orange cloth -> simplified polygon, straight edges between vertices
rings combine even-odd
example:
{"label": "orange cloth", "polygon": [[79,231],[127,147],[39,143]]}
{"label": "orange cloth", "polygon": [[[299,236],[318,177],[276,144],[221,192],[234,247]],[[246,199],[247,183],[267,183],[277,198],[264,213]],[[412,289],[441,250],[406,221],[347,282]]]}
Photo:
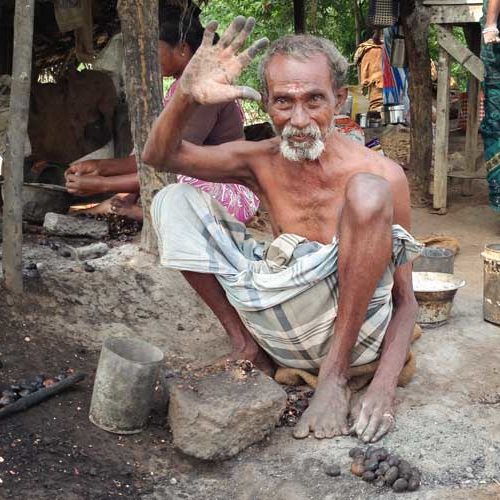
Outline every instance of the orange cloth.
{"label": "orange cloth", "polygon": [[369,110],[375,110],[379,108],[383,105],[383,83],[382,60],[382,51],[383,45],[375,43],[372,39],[360,44],[355,53],[354,58],[354,62],[360,67],[360,84],[369,89]]}

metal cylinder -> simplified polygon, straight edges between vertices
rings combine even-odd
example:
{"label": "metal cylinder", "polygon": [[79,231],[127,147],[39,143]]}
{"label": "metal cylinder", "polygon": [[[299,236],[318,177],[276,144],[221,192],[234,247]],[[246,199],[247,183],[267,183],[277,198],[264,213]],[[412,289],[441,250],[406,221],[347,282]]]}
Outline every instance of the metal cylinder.
{"label": "metal cylinder", "polygon": [[99,427],[107,431],[120,434],[131,434],[139,432],[144,428],[151,409],[155,384],[163,357],[163,353],[157,348],[141,340],[132,338],[114,337],[105,340],[99,360],[94,384],[89,417],[90,421]]}
{"label": "metal cylinder", "polygon": [[484,273],[483,296],[483,316],[486,321],[500,325],[500,243],[487,244],[481,255],[483,257]]}
{"label": "metal cylinder", "polygon": [[413,263],[413,270],[417,272],[436,272],[454,274],[454,261],[455,255],[453,251],[447,248],[431,247],[424,247],[420,255]]}

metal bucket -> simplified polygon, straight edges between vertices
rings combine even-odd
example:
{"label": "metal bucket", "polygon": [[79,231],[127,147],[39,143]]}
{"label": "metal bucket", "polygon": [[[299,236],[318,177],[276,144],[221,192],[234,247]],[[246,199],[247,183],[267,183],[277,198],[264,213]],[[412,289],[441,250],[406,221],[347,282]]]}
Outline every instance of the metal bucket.
{"label": "metal bucket", "polygon": [[405,119],[404,115],[405,111],[405,106],[397,104],[393,104],[389,105],[384,105],[384,119],[386,124],[392,124],[405,123]]}
{"label": "metal bucket", "polygon": [[483,257],[484,273],[483,296],[483,316],[486,321],[500,325],[500,243],[487,244],[481,255]]}
{"label": "metal bucket", "polygon": [[150,412],[155,384],[158,376],[159,369],[164,357],[162,351],[142,340],[130,338],[116,337],[106,339],[102,348],[95,379],[89,417],[90,421],[99,427],[107,431],[120,434],[131,434],[140,432],[144,427]]}
{"label": "metal bucket", "polygon": [[413,285],[415,296],[419,306],[417,318],[417,323],[426,326],[439,326],[445,323],[449,318],[452,307],[454,297],[458,289],[465,285],[465,281],[458,279],[454,275],[446,273],[426,272],[413,272]]}
{"label": "metal bucket", "polygon": [[453,274],[454,270],[454,261],[455,255],[453,251],[447,248],[431,247],[424,247],[420,255],[413,263],[413,271],[418,272],[436,272]]}

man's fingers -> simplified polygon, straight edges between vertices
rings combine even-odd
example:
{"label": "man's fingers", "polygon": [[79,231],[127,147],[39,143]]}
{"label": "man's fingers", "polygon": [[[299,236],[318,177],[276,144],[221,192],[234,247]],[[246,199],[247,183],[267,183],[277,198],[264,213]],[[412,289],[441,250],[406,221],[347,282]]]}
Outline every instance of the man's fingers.
{"label": "man's fingers", "polygon": [[218,43],[222,48],[226,48],[231,44],[233,40],[242,30],[245,26],[246,22],[246,18],[243,16],[237,16],[232,22],[228,29],[224,33]]}
{"label": "man's fingers", "polygon": [[255,42],[247,49],[238,55],[238,60],[243,68],[246,66],[254,59],[256,55],[267,47],[270,41],[266,38],[261,38]]}
{"label": "man's fingers", "polygon": [[237,90],[236,97],[234,98],[247,99],[257,101],[257,102],[261,100],[261,96],[259,92],[254,89],[250,87],[244,86],[236,86],[235,89]]}
{"label": "man's fingers", "polygon": [[246,21],[244,26],[240,33],[234,38],[230,45],[231,49],[235,51],[235,52],[243,46],[246,40],[251,33],[255,25],[255,18],[249,17]]}
{"label": "man's fingers", "polygon": [[369,423],[365,430],[361,436],[358,436],[365,442],[370,442],[373,437],[379,428],[382,419],[381,415],[375,412],[371,415]]}
{"label": "man's fingers", "polygon": [[378,430],[375,434],[371,440],[371,442],[375,442],[377,441],[381,438],[392,428],[394,423],[394,419],[384,416],[381,424]]}
{"label": "man's fingers", "polygon": [[201,45],[205,47],[211,47],[213,44],[214,37],[218,26],[218,22],[216,21],[210,21],[206,26],[205,28]]}
{"label": "man's fingers", "polygon": [[369,418],[365,411],[361,410],[359,417],[355,424],[354,423],[353,429],[356,435],[359,437],[363,434],[369,422]]}

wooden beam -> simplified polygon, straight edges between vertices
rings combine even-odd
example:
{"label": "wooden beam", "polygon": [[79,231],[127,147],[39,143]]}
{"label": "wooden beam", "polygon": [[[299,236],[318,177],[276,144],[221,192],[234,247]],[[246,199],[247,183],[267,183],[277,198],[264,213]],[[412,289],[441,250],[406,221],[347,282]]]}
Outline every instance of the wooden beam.
{"label": "wooden beam", "polygon": [[22,263],[22,196],[24,161],[28,121],[31,83],[32,48],[35,0],[23,0],[15,3],[13,64],[9,114],[9,124],[7,132],[7,152],[3,169],[3,173],[5,180],[3,188],[4,211],[3,222],[3,271],[6,288],[14,294],[20,294],[23,290]]}
{"label": "wooden beam", "polygon": [[151,200],[156,192],[168,183],[173,183],[177,180],[174,174],[161,174],[143,162],[141,156],[146,141],[153,122],[160,113],[162,108],[162,85],[158,57],[158,2],[147,0],[119,0],[118,7],[124,43],[125,79],[125,86],[140,183],[141,200],[144,218],[141,240],[141,249],[151,253],[156,253],[156,237],[152,225],[150,211]]}
{"label": "wooden beam", "polygon": [[[476,172],[477,146],[479,125],[480,121],[479,113],[480,105],[480,83],[474,76],[469,75],[467,99],[468,99],[467,110],[466,135],[465,152],[465,173],[472,175]],[[469,48],[476,55],[480,54],[481,38],[481,30],[480,25],[470,24],[464,30]],[[472,194],[472,180],[464,180],[462,187],[462,195],[469,196]]]}
{"label": "wooden beam", "polygon": [[480,5],[464,5],[442,6],[435,5],[427,7],[430,12],[430,22],[437,24],[447,24],[466,23],[479,22],[482,16],[482,4]]}
{"label": "wooden beam", "polygon": [[437,98],[436,121],[436,131],[434,163],[433,205],[435,209],[445,209],[447,206],[447,185],[449,122],[449,115],[450,99],[449,95],[450,57],[448,53],[444,48],[440,47],[438,65],[438,79]]}
{"label": "wooden beam", "polygon": [[465,5],[483,5],[483,0],[424,0],[423,4],[427,6],[428,5],[444,5],[456,7],[456,6]]}
{"label": "wooden beam", "polygon": [[306,31],[306,25],[305,4],[305,0],[293,0],[294,14],[294,30],[296,34],[305,33]]}
{"label": "wooden beam", "polygon": [[436,30],[437,32],[439,45],[445,49],[457,62],[461,64],[480,81],[484,81],[484,65],[478,56],[477,56],[470,50],[458,41],[454,36],[450,28],[436,25]]}

